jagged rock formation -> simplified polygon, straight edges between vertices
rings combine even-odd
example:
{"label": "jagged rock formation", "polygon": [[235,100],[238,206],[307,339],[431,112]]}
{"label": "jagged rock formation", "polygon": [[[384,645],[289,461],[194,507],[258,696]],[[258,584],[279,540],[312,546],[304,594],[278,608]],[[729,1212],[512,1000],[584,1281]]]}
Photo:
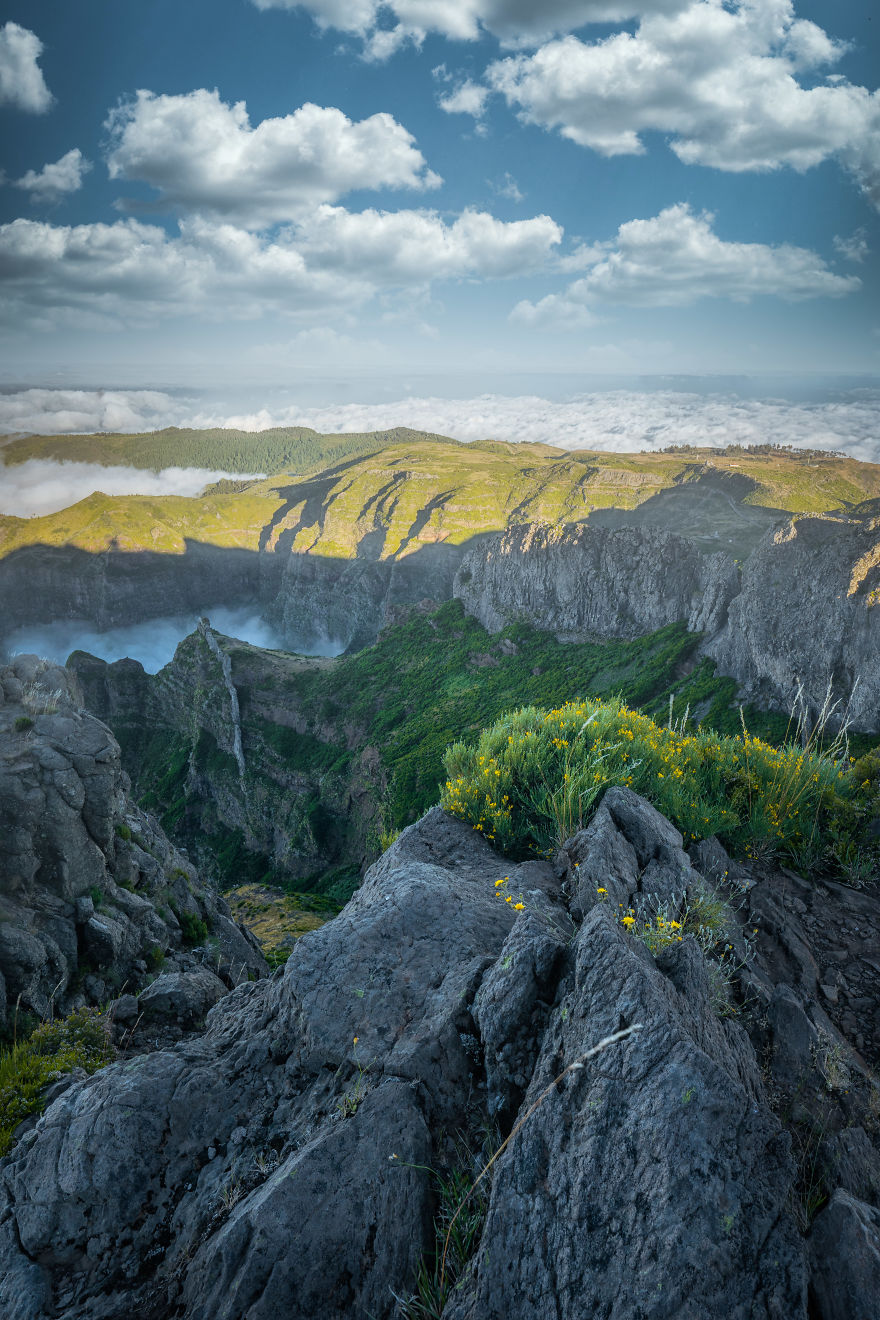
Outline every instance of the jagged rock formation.
{"label": "jagged rock formation", "polygon": [[[804,933],[778,882],[735,869],[732,878],[750,924],[767,888],[783,927],[762,931],[744,977],[752,998],[737,1021],[714,1012],[711,968],[690,936],[654,957],[620,925],[615,900],[638,906],[661,894],[683,896],[726,859],[717,846],[689,859],[670,824],[628,790],[612,789],[588,828],[552,862],[506,863],[469,829],[434,809],[383,854],[341,916],[299,941],[281,977],[236,988],[210,1012],[205,1035],[107,1069],[68,1087],[0,1166],[0,1312],[9,1320],[106,1320],[126,1314],[149,1320],[386,1319],[413,1286],[419,1257],[438,1248],[431,1226],[435,1181],[426,1167],[449,1166],[448,1133],[476,1132],[493,1112],[506,1135],[558,1073],[604,1035],[636,1022],[642,1029],[569,1075],[524,1122],[496,1163],[486,1222],[472,1262],[444,1309],[445,1320],[678,1317],[810,1320],[871,1320],[880,1279],[876,1199],[877,1150],[859,1122],[866,1113],[866,1065],[807,996],[805,970],[790,983],[777,975]],[[807,1225],[790,1132],[792,1104],[823,1106],[829,1204]],[[848,1084],[811,1045],[812,1035],[834,1049]],[[525,905],[519,916],[495,891],[503,877]]]}
{"label": "jagged rock formation", "polygon": [[467,554],[455,579],[454,594],[486,627],[497,630],[517,618],[569,640],[636,635],[674,620],[686,620],[689,630],[703,632],[702,652],[715,660],[721,673],[735,677],[745,698],[772,708],[789,707],[801,683],[808,708],[820,710],[830,681],[834,698],[849,706],[853,728],[868,732],[880,731],[880,518],[871,507],[861,515],[796,518],[767,533],[741,567],[723,552],[703,557],[689,540],[654,528],[520,527],[486,541]]}
{"label": "jagged rock formation", "polygon": [[158,824],[132,802],[121,766],[119,746],[108,727],[84,711],[73,674],[31,656],[21,656],[0,672],[0,1025],[14,1007],[37,1016],[107,1002],[124,984],[131,992],[146,984],[149,972],[164,964],[169,971],[196,968],[200,961],[193,948],[211,938],[211,960],[229,980],[265,973],[265,964],[256,942],[232,921],[225,903],[198,875],[189,860],[170,844]]}

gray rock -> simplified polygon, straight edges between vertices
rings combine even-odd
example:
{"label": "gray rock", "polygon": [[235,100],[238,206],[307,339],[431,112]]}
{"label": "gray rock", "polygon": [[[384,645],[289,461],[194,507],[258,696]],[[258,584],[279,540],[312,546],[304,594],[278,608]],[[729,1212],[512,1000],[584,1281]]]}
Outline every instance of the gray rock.
{"label": "gray rock", "polygon": [[877,1320],[880,1297],[880,1210],[873,1209],[841,1189],[837,1189],[814,1223],[810,1241],[811,1287],[817,1320]]}
{"label": "gray rock", "polygon": [[223,982],[207,968],[187,973],[167,973],[159,977],[140,994],[138,1001],[138,1009],[145,1019],[171,1019],[185,1026],[191,1026],[204,1020],[210,1009],[226,995],[227,989]]}

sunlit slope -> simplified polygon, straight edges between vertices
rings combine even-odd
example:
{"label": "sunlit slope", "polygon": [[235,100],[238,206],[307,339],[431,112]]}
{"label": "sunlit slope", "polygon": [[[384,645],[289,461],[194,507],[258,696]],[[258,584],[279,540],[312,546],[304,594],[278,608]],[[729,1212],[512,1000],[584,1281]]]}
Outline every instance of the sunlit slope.
{"label": "sunlit slope", "polygon": [[306,477],[278,475],[229,492],[211,491],[198,498],[93,495],[66,510],[36,519],[0,518],[0,556],[30,544],[69,545],[88,550],[183,552],[187,539],[221,547],[307,552],[329,557],[397,558],[431,543],[461,544],[475,535],[523,522],[546,521],[556,525],[638,508],[638,518],[655,518],[683,534],[707,540],[717,533],[719,510],[728,512],[732,525],[748,524],[748,543],[785,513],[828,512],[880,497],[880,466],[834,456],[706,451],[662,454],[618,454],[559,451],[546,446],[488,442],[466,445],[412,438],[369,454],[351,457]]}

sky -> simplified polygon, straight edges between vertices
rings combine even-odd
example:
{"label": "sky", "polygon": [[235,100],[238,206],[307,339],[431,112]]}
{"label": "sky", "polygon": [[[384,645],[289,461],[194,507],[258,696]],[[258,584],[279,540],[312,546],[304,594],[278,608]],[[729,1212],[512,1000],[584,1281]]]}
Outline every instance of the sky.
{"label": "sky", "polygon": [[[826,408],[810,434],[827,426],[837,448],[865,431],[865,408],[877,409],[880,362],[880,106],[877,26],[870,0],[280,0],[76,0],[6,0],[0,32],[0,282],[0,423],[11,429],[126,429],[188,419],[407,421],[397,404],[408,399],[412,414],[492,433],[530,417],[529,438],[540,438],[541,408],[556,408],[547,440],[564,433],[578,399],[609,390],[643,435],[639,398],[662,399],[661,429],[692,398],[691,421],[710,395],[736,400],[736,425],[755,427],[749,398]],[[806,398],[818,380],[830,383],[819,404]]]}

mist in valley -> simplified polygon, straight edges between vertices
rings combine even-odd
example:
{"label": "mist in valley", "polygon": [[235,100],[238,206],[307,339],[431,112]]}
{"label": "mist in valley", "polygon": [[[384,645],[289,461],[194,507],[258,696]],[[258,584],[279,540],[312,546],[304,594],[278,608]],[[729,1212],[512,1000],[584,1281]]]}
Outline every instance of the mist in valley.
{"label": "mist in valley", "polygon": [[[155,673],[171,661],[179,642],[194,630],[200,617],[198,611],[100,631],[86,623],[72,620],[20,627],[8,635],[2,657],[5,662],[17,654],[37,654],[62,665],[73,651],[82,650],[110,662],[126,657],[139,661],[148,673]],[[332,640],[321,643],[311,641],[300,646],[284,642],[276,631],[252,608],[215,608],[208,612],[211,624],[217,631],[259,647],[330,657],[340,653],[343,645]]]}

